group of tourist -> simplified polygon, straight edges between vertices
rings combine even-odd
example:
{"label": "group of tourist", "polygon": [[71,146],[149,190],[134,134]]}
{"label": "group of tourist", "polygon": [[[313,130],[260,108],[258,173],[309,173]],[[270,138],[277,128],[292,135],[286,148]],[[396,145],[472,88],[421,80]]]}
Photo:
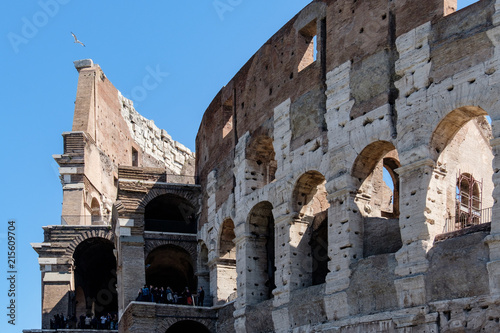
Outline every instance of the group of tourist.
{"label": "group of tourist", "polygon": [[205,293],[203,287],[199,287],[198,292],[195,294],[191,293],[191,292],[187,286],[183,291],[179,293],[173,290],[169,287],[166,288],[162,287],[158,288],[158,287],[144,285],[144,287],[139,290],[138,295],[135,301],[152,302],[167,304],[171,304],[192,305],[203,306],[204,299]]}
{"label": "group of tourist", "polygon": [[109,313],[106,315],[104,314],[99,317],[91,314],[84,315],[82,314],[79,318],[79,323],[75,315],[70,318],[65,317],[63,314],[58,314],[54,315],[54,318],[50,320],[50,329],[76,329],[74,328],[82,329],[109,329],[111,330],[118,329],[118,317],[116,313],[114,314]]}
{"label": "group of tourist", "polygon": [[82,314],[79,319],[80,319],[78,326],[78,328],[83,329],[106,329],[113,330],[118,329],[118,317],[116,313],[114,314],[109,313],[106,315],[104,314],[99,317],[91,314],[87,314],[86,316]]}
{"label": "group of tourist", "polygon": [[73,326],[76,326],[76,320],[77,322],[75,315],[70,318],[65,317],[61,312],[60,316],[59,314],[54,315],[53,319],[50,319],[50,329],[55,329],[76,328]]}

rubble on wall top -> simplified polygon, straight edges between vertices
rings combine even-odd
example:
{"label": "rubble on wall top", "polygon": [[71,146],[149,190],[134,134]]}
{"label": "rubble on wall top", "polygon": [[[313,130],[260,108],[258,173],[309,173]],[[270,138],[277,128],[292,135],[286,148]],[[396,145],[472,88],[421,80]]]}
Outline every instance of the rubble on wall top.
{"label": "rubble on wall top", "polygon": [[76,69],[79,71],[84,68],[86,68],[93,67],[93,63],[94,64],[92,59],[83,59],[81,60],[77,60],[73,62]]}

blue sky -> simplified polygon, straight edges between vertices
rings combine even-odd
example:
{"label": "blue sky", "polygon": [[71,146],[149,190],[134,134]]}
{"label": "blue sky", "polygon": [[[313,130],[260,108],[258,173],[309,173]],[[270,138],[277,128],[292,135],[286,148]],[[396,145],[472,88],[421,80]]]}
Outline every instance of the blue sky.
{"label": "blue sky", "polygon": [[[1,170],[2,179],[0,225],[0,332],[19,332],[26,328],[40,328],[41,316],[41,278],[36,254],[28,243],[44,241],[41,226],[60,224],[62,192],[55,163],[51,155],[63,153],[61,132],[71,130],[78,75],[73,66],[73,60],[91,58],[99,64],[113,84],[126,96],[135,100],[136,109],[193,151],[195,138],[203,112],[216,94],[260,47],[272,35],[310,1],[306,0],[253,0],[137,1],[125,0],[111,4],[107,1],[47,0],[25,0],[21,1],[3,1],[0,5],[0,60],[3,66],[1,85],[3,107],[0,137],[2,157]],[[17,255],[17,306],[16,327],[8,326],[6,314],[8,302],[6,233],[8,219],[16,219]],[[165,73],[154,90],[143,90],[142,81],[151,69]],[[70,32],[74,32],[87,47],[74,44]],[[459,1],[459,9],[465,6],[475,1]]]}

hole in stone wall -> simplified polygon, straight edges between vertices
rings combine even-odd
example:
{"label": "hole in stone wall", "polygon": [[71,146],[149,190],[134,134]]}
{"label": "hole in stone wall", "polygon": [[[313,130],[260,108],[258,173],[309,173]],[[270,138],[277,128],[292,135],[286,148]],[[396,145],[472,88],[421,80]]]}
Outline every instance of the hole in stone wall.
{"label": "hole in stone wall", "polygon": [[232,132],[233,128],[233,100],[234,99],[230,98],[223,104],[222,109],[223,116],[222,118],[222,122],[224,125],[222,131],[222,137],[225,138],[228,134]]}
{"label": "hole in stone wall", "polygon": [[302,55],[301,59],[298,65],[298,73],[316,61],[317,57],[317,24],[316,20],[313,20],[298,32],[298,38],[297,49],[298,53]]}

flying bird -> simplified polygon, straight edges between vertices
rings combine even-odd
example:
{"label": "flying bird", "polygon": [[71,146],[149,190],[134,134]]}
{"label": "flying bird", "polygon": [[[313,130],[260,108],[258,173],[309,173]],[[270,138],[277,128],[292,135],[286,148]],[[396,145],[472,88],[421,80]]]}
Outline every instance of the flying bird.
{"label": "flying bird", "polygon": [[71,32],[72,35],[75,41],[74,42],[74,43],[78,43],[85,47],[85,44],[78,40],[75,34]]}

